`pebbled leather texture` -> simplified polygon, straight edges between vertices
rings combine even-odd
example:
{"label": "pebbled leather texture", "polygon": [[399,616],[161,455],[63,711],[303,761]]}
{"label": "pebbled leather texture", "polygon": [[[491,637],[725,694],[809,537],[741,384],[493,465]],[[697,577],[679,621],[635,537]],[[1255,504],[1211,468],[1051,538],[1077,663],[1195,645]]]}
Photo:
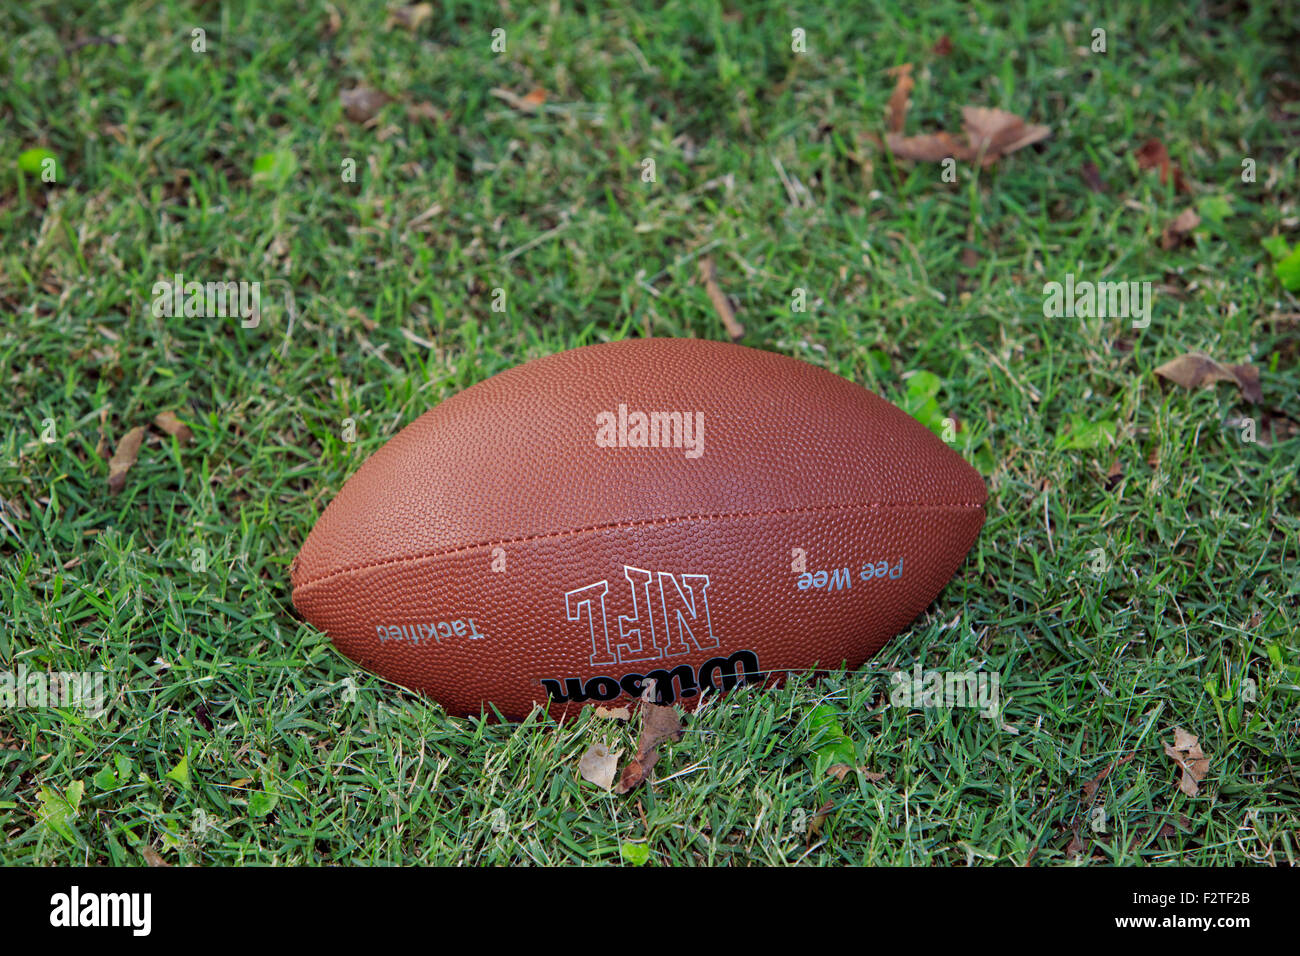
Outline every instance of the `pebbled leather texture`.
{"label": "pebbled leather texture", "polygon": [[[694,708],[704,687],[725,691],[741,679],[777,679],[784,671],[860,665],[930,604],[962,563],[984,520],[983,480],[962,458],[899,408],[826,370],[777,354],[699,339],[637,339],[584,347],[525,363],[452,396],[407,427],[361,465],[321,516],[292,567],[293,602],[306,619],[329,634],[343,653],[377,674],[432,697],[454,714],[475,714],[494,705],[507,720],[522,719],[537,702],[561,717],[586,701],[627,701],[640,692],[642,677],[655,676],[660,698]],[[635,413],[676,412],[703,424],[698,457],[688,447],[636,447]],[[607,413],[605,438],[617,447],[598,445],[598,416]],[[619,439],[619,405],[628,424]]]}

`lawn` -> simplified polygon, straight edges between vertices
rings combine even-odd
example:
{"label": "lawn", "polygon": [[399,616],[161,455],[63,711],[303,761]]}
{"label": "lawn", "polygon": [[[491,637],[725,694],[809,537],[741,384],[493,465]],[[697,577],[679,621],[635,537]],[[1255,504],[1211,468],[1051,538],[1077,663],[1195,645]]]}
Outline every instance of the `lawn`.
{"label": "lawn", "polygon": [[[381,4],[30,2],[0,11],[0,427],[0,674],[103,673],[105,708],[0,706],[0,864],[1185,864],[1300,863],[1300,279],[1287,266],[1300,239],[1300,27],[1285,3],[1120,3],[1103,15],[1077,3],[667,3],[650,12],[623,3],[448,3],[424,9]],[[700,273],[707,258],[749,344],[812,362],[882,394],[945,436],[987,479],[989,518],[967,562],[931,608],[862,670],[712,700],[665,749],[652,783],[619,797],[582,779],[578,761],[594,742],[632,749],[637,728],[588,713],[559,727],[539,712],[520,725],[448,717],[437,705],[358,669],[292,611],[288,567],[315,519],[361,461],[429,407],[500,370],[565,348],[636,335],[732,338]],[[905,159],[898,137],[961,133],[966,106],[1001,109],[1049,130],[1039,141],[947,162]],[[195,280],[261,284],[254,316],[164,314],[157,284]],[[996,711],[894,699],[901,675],[995,674]],[[1150,293],[1146,315],[1053,308],[1047,285],[1122,282]],[[1190,353],[1217,361],[1175,380]],[[138,438],[134,463],[109,460]]]}

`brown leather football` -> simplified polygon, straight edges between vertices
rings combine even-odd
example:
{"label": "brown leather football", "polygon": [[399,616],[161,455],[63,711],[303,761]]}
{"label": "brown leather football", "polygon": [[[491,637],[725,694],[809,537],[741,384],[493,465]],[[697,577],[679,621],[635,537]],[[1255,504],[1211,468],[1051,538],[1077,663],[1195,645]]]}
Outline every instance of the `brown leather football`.
{"label": "brown leather football", "polygon": [[932,433],[894,405],[830,372],[782,355],[712,341],[646,338],[589,346],[528,362],[468,388],[417,419],[365,461],[323,513],[292,566],[293,602],[307,620],[328,633],[344,654],[383,677],[430,696],[455,715],[492,711],[517,721],[539,703],[559,717],[588,702],[630,701],[654,677],[659,700],[694,708],[703,694],[816,668],[858,667],[929,605],[961,564],[983,523],[986,492],[980,476]]}

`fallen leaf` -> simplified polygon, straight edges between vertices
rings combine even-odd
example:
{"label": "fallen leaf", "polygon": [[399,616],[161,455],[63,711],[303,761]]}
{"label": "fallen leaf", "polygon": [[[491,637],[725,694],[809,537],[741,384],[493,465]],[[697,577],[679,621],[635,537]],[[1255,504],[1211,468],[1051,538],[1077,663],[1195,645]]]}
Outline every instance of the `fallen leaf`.
{"label": "fallen leaf", "polygon": [[142,852],[146,864],[151,867],[166,867],[170,866],[161,855],[152,847],[146,846]]}
{"label": "fallen leaf", "polygon": [[615,708],[602,705],[595,707],[595,715],[600,718],[611,719],[622,721],[630,720],[631,716],[631,712],[629,706],[624,706]]}
{"label": "fallen leaf", "polygon": [[1247,364],[1224,365],[1201,353],[1188,353],[1166,363],[1155,370],[1155,374],[1170,380],[1189,389],[1204,387],[1223,381],[1236,384],[1246,399],[1254,404],[1263,401],[1259,370],[1254,366]]}
{"label": "fallen leaf", "polygon": [[346,117],[354,122],[361,124],[369,123],[392,98],[382,92],[365,87],[357,87],[350,90],[341,91],[339,95]]}
{"label": "fallen leaf", "polygon": [[659,759],[659,753],[657,749],[645,754],[640,754],[631,760],[624,769],[617,786],[613,792],[622,795],[628,793],[643,783]]}
{"label": "fallen leaf", "polygon": [[525,112],[535,112],[546,101],[546,92],[540,88],[535,88],[529,93],[522,97],[507,89],[501,88],[493,88],[488,92],[501,99],[513,108]]}
{"label": "fallen leaf", "polygon": [[1166,148],[1160,140],[1152,138],[1145,142],[1134,152],[1140,170],[1144,171],[1154,168],[1159,168],[1161,172],[1160,179],[1162,184],[1166,183],[1171,162]]}
{"label": "fallen leaf", "polygon": [[667,740],[681,740],[682,730],[680,719],[673,707],[652,703],[654,690],[652,681],[646,681],[646,688],[642,698],[641,712],[643,719],[643,727],[636,755],[624,769],[615,792],[623,795],[640,785],[648,776],[660,757],[658,745]]}
{"label": "fallen leaf", "polygon": [[1152,138],[1143,143],[1135,152],[1140,170],[1145,171],[1157,167],[1160,172],[1159,180],[1162,186],[1167,184],[1172,174],[1176,192],[1188,193],[1192,191],[1179,165],[1172,162],[1166,147],[1158,138]]}
{"label": "fallen leaf", "polygon": [[644,722],[642,735],[638,746],[641,751],[649,750],[665,740],[679,741],[683,733],[680,719],[673,707],[655,704],[643,705]]}
{"label": "fallen leaf", "polygon": [[340,12],[331,4],[326,3],[327,16],[326,21],[322,28],[322,34],[327,37],[331,37],[339,33],[342,24]]}
{"label": "fallen leaf", "polygon": [[1204,779],[1209,769],[1209,762],[1202,751],[1197,737],[1189,733],[1180,727],[1174,727],[1174,745],[1164,744],[1164,751],[1181,769],[1179,788],[1189,797],[1195,797],[1199,791],[1199,782]]}
{"label": "fallen leaf", "polygon": [[1124,474],[1124,470],[1119,461],[1114,461],[1106,473],[1105,485],[1108,491],[1113,490],[1117,487]]}
{"label": "fallen leaf", "polygon": [[1080,175],[1090,190],[1097,193],[1103,193],[1107,190],[1105,183],[1101,176],[1099,169],[1094,162],[1089,161],[1083,164],[1080,170]]}
{"label": "fallen leaf", "polygon": [[147,432],[145,426],[138,426],[128,431],[119,442],[109,463],[110,471],[108,480],[110,493],[117,494],[124,490],[127,474],[137,460],[139,450]]}
{"label": "fallen leaf", "polygon": [[858,770],[866,781],[875,783],[884,780],[886,775],[882,772],[869,771],[864,767],[859,767]]}
{"label": "fallen leaf", "polygon": [[904,116],[906,103],[899,95],[904,88],[904,78],[910,83],[910,75],[900,73],[898,85],[890,102],[891,129],[886,135],[886,145],[895,156],[904,159],[932,162],[950,158],[966,161],[977,160],[985,167],[1009,154],[1048,137],[1051,129],[1045,125],[1027,124],[1021,117],[1003,110],[973,106],[962,107],[964,141],[945,131],[909,137],[901,136],[902,123],[894,124],[896,99],[902,103]]}
{"label": "fallen leaf", "polygon": [[1128,763],[1136,757],[1136,751],[1122,758],[1112,762],[1107,766],[1095,777],[1083,785],[1083,794],[1085,799],[1090,804],[1094,802],[1097,791],[1102,783],[1110,773],[1118,767]]}
{"label": "fallen leaf", "polygon": [[607,792],[611,790],[617,769],[618,757],[622,754],[622,750],[611,752],[605,744],[598,742],[591,745],[583,755],[579,763],[579,772],[584,779],[600,787]]}
{"label": "fallen leaf", "polygon": [[836,764],[827,768],[826,773],[838,780],[842,781],[854,768],[845,764]]}
{"label": "fallen leaf", "polygon": [[825,821],[833,809],[834,805],[833,801],[828,799],[824,804],[822,804],[814,814],[809,824],[807,839],[808,845],[811,845],[812,841],[819,833]]}
{"label": "fallen leaf", "polygon": [[987,166],[1001,157],[1043,140],[1050,135],[1050,128],[1044,125],[1026,124],[1021,117],[1003,110],[971,106],[965,106],[963,110],[963,125],[970,147],[978,156],[982,156],[982,165]]}
{"label": "fallen leaf", "polygon": [[902,132],[910,104],[910,94],[914,87],[911,63],[904,63],[887,72],[896,77],[896,84],[887,106],[886,122],[888,131],[896,134]]}
{"label": "fallen leaf", "polygon": [[943,34],[932,48],[930,53],[937,57],[946,57],[952,52],[953,46],[952,40],[948,34]]}
{"label": "fallen leaf", "polygon": [[426,101],[420,101],[406,105],[405,113],[410,120],[426,120],[434,122],[442,122],[446,118],[445,114],[431,103]]}
{"label": "fallen leaf", "polygon": [[394,26],[400,26],[412,32],[416,31],[421,23],[432,16],[433,8],[430,3],[420,3],[391,9],[385,25],[385,29],[390,29]]}
{"label": "fallen leaf", "polygon": [[1200,223],[1200,217],[1194,209],[1189,207],[1181,213],[1163,229],[1160,242],[1162,249],[1171,250],[1183,244],[1194,230]]}
{"label": "fallen leaf", "polygon": [[963,160],[971,158],[968,148],[948,133],[942,131],[935,134],[926,134],[910,137],[906,137],[891,133],[886,135],[886,143],[892,153],[899,158],[919,161],[936,162],[950,157]]}
{"label": "fallen leaf", "polygon": [[175,412],[169,410],[158,413],[155,417],[154,425],[167,434],[176,437],[180,442],[185,443],[193,440],[194,436],[192,429],[178,418]]}
{"label": "fallen leaf", "polygon": [[1072,837],[1065,851],[1067,857],[1072,858],[1076,858],[1085,852],[1086,846],[1080,837],[1080,828],[1078,822],[1072,825]]}
{"label": "fallen leaf", "polygon": [[698,267],[700,275],[705,285],[706,292],[725,329],[734,342],[738,342],[744,337],[745,329],[738,321],[727,297],[718,284],[715,265],[711,257],[705,256],[699,262]]}

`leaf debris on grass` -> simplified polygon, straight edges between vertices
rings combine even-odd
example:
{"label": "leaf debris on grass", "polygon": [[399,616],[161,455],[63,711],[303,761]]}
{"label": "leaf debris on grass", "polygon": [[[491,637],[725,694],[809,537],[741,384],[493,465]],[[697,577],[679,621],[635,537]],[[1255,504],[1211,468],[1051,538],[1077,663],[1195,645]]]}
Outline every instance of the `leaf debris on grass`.
{"label": "leaf debris on grass", "polygon": [[715,264],[711,257],[705,256],[699,260],[698,269],[707,294],[721,322],[733,342],[739,342],[745,335],[744,326],[736,319],[734,311],[726,295],[718,283]]}
{"label": "leaf debris on grass", "polygon": [[1224,381],[1236,384],[1245,398],[1252,403],[1262,402],[1262,391],[1259,369],[1249,364],[1222,364],[1201,353],[1186,353],[1162,365],[1155,370],[1155,374],[1190,389],[1209,386]]}
{"label": "leaf debris on grass", "polygon": [[619,794],[626,794],[644,782],[660,757],[658,748],[660,743],[680,740],[682,736],[681,721],[673,707],[654,703],[655,681],[651,679],[645,682],[645,689],[642,695],[640,710],[644,722],[636,756],[625,767],[615,792]]}
{"label": "leaf debris on grass", "polygon": [[901,134],[904,128],[907,114],[910,106],[910,94],[914,87],[911,63],[904,63],[889,70],[888,74],[896,77],[896,86],[887,104],[886,125],[890,133]]}
{"label": "leaf debris on grass", "polygon": [[1182,193],[1192,193],[1191,188],[1179,165],[1172,162],[1167,149],[1161,140],[1152,137],[1142,144],[1135,152],[1140,171],[1145,171],[1154,168],[1159,168],[1159,181],[1162,186],[1166,185],[1172,175],[1176,191]]}
{"label": "leaf debris on grass", "polygon": [[384,27],[390,30],[394,27],[401,27],[413,33],[417,31],[422,22],[432,16],[433,12],[432,3],[419,3],[390,9],[389,15]]}
{"label": "leaf debris on grass", "polygon": [[124,489],[128,471],[137,463],[139,450],[145,438],[147,430],[145,426],[136,426],[128,431],[119,442],[109,463],[110,471],[108,479],[110,493],[118,494]]}
{"label": "leaf debris on grass", "polygon": [[607,792],[611,791],[617,770],[618,759],[624,751],[620,750],[611,751],[603,742],[596,742],[591,745],[579,760],[579,774],[586,780],[600,787]]}
{"label": "leaf debris on grass", "polygon": [[154,425],[167,434],[175,437],[183,443],[192,441],[194,437],[192,429],[180,419],[174,411],[168,410],[157,414],[154,419]]}
{"label": "leaf debris on grass", "polygon": [[386,104],[394,99],[383,92],[359,85],[353,89],[340,91],[339,97],[346,116],[349,120],[363,125],[372,121]]}
{"label": "leaf debris on grass", "polygon": [[1174,727],[1174,744],[1164,744],[1164,751],[1181,769],[1179,784],[1179,789],[1190,798],[1199,794],[1199,784],[1209,772],[1209,762],[1199,744],[1199,738],[1180,727]]}
{"label": "leaf debris on grass", "polygon": [[522,112],[534,113],[546,102],[547,96],[546,91],[539,87],[532,90],[524,96],[520,96],[509,89],[495,87],[488,90],[491,94],[501,99],[513,108]]}
{"label": "leaf debris on grass", "polygon": [[909,137],[893,131],[886,135],[886,143],[892,153],[899,158],[923,161],[937,161],[948,158],[976,162],[984,168],[1010,154],[1047,138],[1051,131],[1047,125],[1030,124],[1015,114],[999,109],[965,105],[962,110],[964,142],[946,131]]}
{"label": "leaf debris on grass", "polygon": [[1091,191],[1098,193],[1105,193],[1106,189],[1106,185],[1100,173],[1099,169],[1095,163],[1089,161],[1084,163],[1080,169],[1080,175],[1084,182]]}
{"label": "leaf debris on grass", "polygon": [[1200,224],[1201,220],[1195,209],[1189,207],[1179,214],[1176,218],[1166,225],[1161,235],[1160,244],[1164,250],[1171,250],[1183,244]]}

